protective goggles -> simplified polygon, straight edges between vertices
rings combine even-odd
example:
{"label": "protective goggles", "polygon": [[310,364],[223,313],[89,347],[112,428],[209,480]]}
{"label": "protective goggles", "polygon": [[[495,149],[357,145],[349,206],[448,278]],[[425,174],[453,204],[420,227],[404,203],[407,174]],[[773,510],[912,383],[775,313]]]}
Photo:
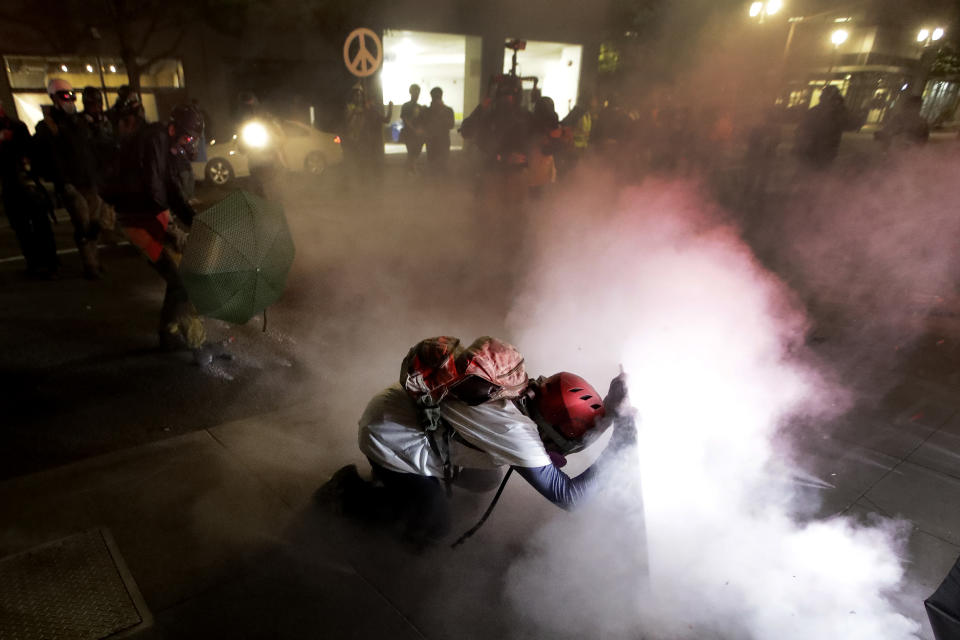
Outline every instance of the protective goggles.
{"label": "protective goggles", "polygon": [[70,102],[75,102],[76,98],[76,95],[74,91],[66,90],[62,90],[54,93],[54,96],[58,98],[63,101]]}
{"label": "protective goggles", "polygon": [[184,134],[179,137],[177,141],[176,148],[177,154],[192,161],[198,157],[199,153],[199,138],[188,134]]}

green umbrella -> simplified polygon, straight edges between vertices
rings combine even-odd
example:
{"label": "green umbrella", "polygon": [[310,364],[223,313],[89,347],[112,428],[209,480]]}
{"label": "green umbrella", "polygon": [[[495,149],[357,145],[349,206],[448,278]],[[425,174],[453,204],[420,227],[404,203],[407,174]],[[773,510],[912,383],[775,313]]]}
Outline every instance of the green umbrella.
{"label": "green umbrella", "polygon": [[294,246],[282,207],[277,203],[266,201],[242,190],[232,194],[197,216],[194,220],[180,267],[181,274],[190,299],[199,314],[239,324],[245,323],[278,299],[282,292],[294,258]]}

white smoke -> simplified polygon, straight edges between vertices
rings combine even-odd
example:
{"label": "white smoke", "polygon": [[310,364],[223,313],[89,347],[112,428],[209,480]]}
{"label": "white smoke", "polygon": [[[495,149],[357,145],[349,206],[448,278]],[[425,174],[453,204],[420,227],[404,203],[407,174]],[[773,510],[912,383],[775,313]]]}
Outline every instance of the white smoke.
{"label": "white smoke", "polygon": [[510,569],[509,595],[534,626],[564,637],[598,637],[807,639],[811,638],[896,639],[915,637],[920,625],[898,613],[887,598],[897,590],[903,573],[897,554],[903,535],[896,523],[866,526],[841,517],[804,522],[795,514],[812,511],[793,488],[790,455],[779,437],[789,417],[824,417],[846,406],[844,397],[826,384],[802,346],[807,325],[803,310],[783,283],[757,263],[749,249],[688,186],[647,184],[606,203],[591,190],[591,200],[569,201],[549,212],[549,224],[536,224],[533,266],[510,319],[515,343],[523,346],[531,370],[570,370],[587,375],[603,392],[619,361],[630,376],[630,396],[640,415],[639,446],[619,458],[600,497],[572,514],[559,516],[532,535],[527,554]]}

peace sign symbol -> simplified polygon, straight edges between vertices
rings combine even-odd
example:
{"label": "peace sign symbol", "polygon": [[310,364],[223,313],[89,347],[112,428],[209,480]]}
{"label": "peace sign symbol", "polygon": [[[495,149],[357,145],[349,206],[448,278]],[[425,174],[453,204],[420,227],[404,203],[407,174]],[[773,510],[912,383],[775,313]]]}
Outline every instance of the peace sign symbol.
{"label": "peace sign symbol", "polygon": [[[357,77],[364,77],[369,76],[376,72],[382,62],[383,52],[380,39],[375,32],[367,28],[358,28],[351,32],[345,42],[343,52],[345,64],[350,72]],[[358,45],[356,54],[351,58],[351,49],[355,41]],[[368,38],[375,47],[373,54],[367,45]]]}

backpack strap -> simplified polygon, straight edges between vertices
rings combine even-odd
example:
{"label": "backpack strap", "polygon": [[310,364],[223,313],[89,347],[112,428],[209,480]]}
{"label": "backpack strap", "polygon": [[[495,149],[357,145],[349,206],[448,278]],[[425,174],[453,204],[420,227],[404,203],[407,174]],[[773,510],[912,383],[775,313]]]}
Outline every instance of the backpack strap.
{"label": "backpack strap", "polygon": [[421,425],[427,436],[429,445],[434,454],[441,460],[445,490],[448,498],[452,496],[452,483],[460,469],[452,464],[450,454],[450,441],[453,430],[449,425],[440,415],[439,405],[419,405],[421,421]]}

